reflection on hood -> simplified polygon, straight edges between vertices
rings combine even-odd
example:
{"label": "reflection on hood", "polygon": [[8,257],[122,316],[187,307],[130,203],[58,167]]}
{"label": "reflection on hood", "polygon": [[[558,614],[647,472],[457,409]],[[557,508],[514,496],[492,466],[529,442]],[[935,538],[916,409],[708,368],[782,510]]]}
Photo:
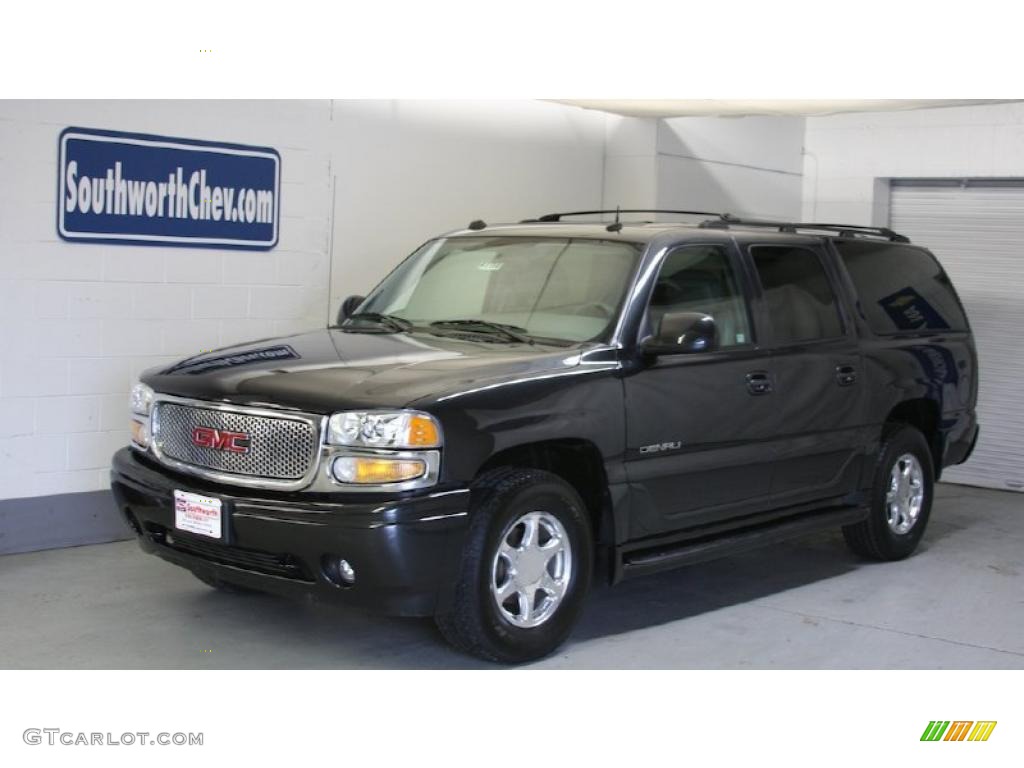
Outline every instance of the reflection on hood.
{"label": "reflection on hood", "polygon": [[316,414],[351,408],[407,407],[411,403],[476,390],[504,380],[528,380],[539,375],[571,370],[579,365],[580,351],[540,344],[498,343],[491,339],[404,333],[349,333],[342,329],[323,329],[276,339],[266,339],[216,351],[143,372],[141,379],[157,392],[186,398],[298,409]]}
{"label": "reflection on hood", "polygon": [[214,357],[190,358],[179,362],[163,370],[161,374],[174,374],[178,373],[193,374],[205,373],[215,370],[237,367],[254,363],[288,359],[298,359],[302,357],[289,345],[276,345],[267,347]]}

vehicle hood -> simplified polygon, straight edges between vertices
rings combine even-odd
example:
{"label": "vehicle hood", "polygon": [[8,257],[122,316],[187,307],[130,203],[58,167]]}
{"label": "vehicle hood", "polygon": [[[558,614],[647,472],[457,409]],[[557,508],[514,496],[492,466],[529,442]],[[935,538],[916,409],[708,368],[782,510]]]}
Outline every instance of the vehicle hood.
{"label": "vehicle hood", "polygon": [[322,413],[348,408],[405,407],[417,402],[461,392],[506,379],[575,368],[580,362],[580,349],[539,345],[493,343],[419,333],[412,334],[352,333],[333,328],[296,335],[258,341],[220,349],[144,372],[141,380],[159,393],[249,405],[269,405]]}

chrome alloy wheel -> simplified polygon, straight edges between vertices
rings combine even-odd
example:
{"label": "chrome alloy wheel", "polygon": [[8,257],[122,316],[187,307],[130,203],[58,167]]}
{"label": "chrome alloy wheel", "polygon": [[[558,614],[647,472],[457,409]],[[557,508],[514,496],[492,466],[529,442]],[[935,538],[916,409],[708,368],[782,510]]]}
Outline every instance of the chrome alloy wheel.
{"label": "chrome alloy wheel", "polygon": [[917,521],[923,506],[925,490],[923,470],[919,461],[913,454],[907,453],[900,456],[895,462],[891,470],[888,490],[886,496],[886,513],[888,525],[893,532],[900,535],[908,533]]}
{"label": "chrome alloy wheel", "polygon": [[552,617],[566,593],[572,576],[573,562],[571,545],[565,528],[557,518],[543,511],[533,511],[521,516],[505,529],[493,560],[490,586],[492,595],[502,615],[515,627],[530,628],[538,626]]}

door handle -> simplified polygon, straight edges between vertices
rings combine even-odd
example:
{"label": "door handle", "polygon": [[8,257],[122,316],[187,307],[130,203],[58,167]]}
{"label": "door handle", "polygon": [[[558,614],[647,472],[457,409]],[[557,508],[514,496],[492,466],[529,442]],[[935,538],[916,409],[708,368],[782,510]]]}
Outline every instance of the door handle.
{"label": "door handle", "polygon": [[836,380],[839,386],[849,386],[855,383],[857,376],[857,372],[853,365],[838,365],[835,370],[835,374]]}
{"label": "door handle", "polygon": [[746,374],[746,380],[748,392],[752,395],[761,395],[768,394],[773,392],[773,385],[768,372],[756,371]]}

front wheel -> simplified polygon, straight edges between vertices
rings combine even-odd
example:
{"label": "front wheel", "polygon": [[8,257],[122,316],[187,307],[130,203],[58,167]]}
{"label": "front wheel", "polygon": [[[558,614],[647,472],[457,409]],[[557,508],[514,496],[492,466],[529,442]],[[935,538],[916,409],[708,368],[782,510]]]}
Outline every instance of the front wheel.
{"label": "front wheel", "polygon": [[470,528],[452,608],[435,619],[444,637],[460,650],[488,660],[510,663],[529,661],[549,654],[566,639],[577,619],[590,584],[593,566],[591,532],[586,508],[576,491],[558,476],[536,469],[502,468],[485,474],[473,485]]}
{"label": "front wheel", "polygon": [[892,425],[886,432],[876,467],[869,515],[866,520],[843,528],[843,533],[848,545],[854,552],[870,559],[886,561],[904,559],[915,550],[927,525],[933,498],[934,474],[931,451],[922,433],[913,427],[905,425]]}

